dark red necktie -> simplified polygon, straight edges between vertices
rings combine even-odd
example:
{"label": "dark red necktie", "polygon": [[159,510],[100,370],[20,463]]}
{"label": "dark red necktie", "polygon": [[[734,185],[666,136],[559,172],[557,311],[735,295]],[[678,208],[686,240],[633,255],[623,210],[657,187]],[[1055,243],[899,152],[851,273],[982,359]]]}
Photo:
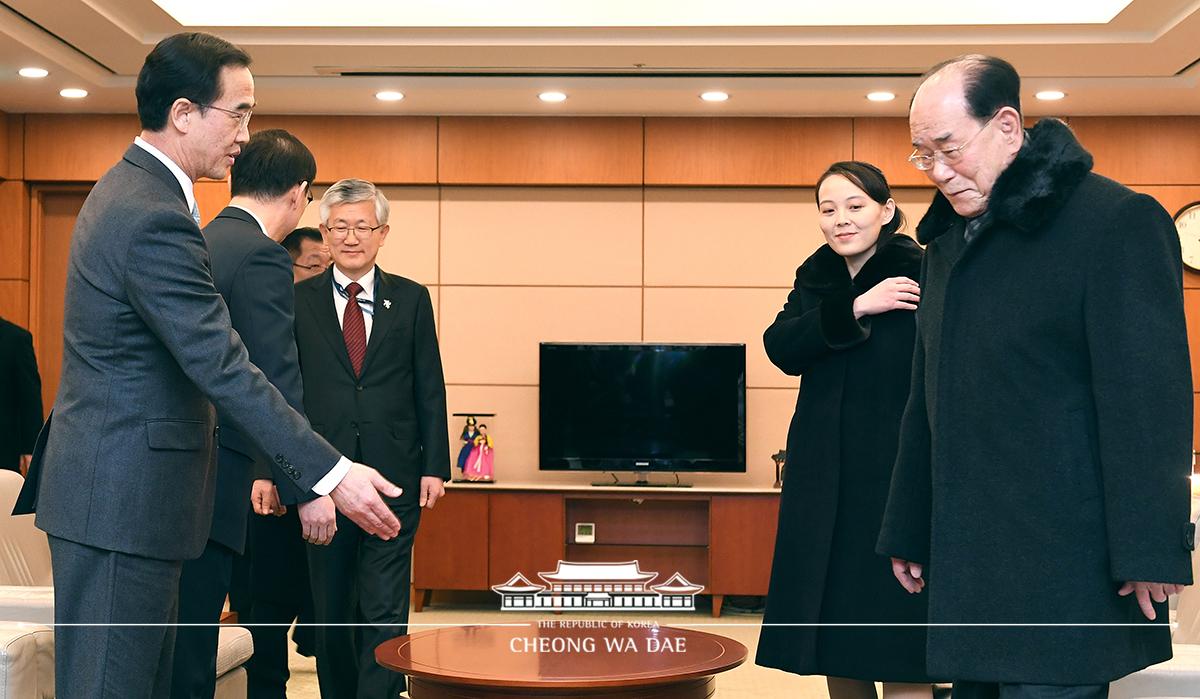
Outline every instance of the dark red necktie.
{"label": "dark red necktie", "polygon": [[342,326],[344,339],[351,364],[356,377],[360,375],[366,350],[366,338],[364,316],[361,308],[357,300],[357,295],[364,290],[358,282],[353,282],[346,286],[348,297],[347,303],[343,316]]}

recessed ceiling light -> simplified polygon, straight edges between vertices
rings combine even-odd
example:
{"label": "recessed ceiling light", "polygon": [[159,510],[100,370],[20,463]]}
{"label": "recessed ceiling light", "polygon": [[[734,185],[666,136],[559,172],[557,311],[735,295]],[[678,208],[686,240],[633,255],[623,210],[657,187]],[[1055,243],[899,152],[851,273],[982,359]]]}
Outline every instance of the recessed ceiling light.
{"label": "recessed ceiling light", "polygon": [[545,102],[556,103],[565,101],[568,97],[565,93],[557,91],[548,91],[539,94],[539,99]]}
{"label": "recessed ceiling light", "polygon": [[887,102],[895,99],[895,94],[887,91],[875,91],[867,94],[866,97],[869,101],[878,102]]}
{"label": "recessed ceiling light", "polygon": [[27,67],[19,70],[18,72],[20,76],[28,78],[43,78],[50,74],[48,70],[42,68],[32,67]]}
{"label": "recessed ceiling light", "polygon": [[376,93],[375,97],[379,100],[384,101],[399,101],[404,99],[404,94],[398,91],[385,90]]}
{"label": "recessed ceiling light", "polygon": [[60,91],[60,96],[70,99],[81,99],[88,96],[88,91],[80,88],[65,88]]}
{"label": "recessed ceiling light", "polygon": [[1044,90],[1036,93],[1035,97],[1040,100],[1049,101],[1062,100],[1066,95],[1064,92],[1059,90]]}
{"label": "recessed ceiling light", "polygon": [[721,91],[709,91],[701,94],[700,98],[705,101],[710,102],[723,102],[729,99],[729,94]]}

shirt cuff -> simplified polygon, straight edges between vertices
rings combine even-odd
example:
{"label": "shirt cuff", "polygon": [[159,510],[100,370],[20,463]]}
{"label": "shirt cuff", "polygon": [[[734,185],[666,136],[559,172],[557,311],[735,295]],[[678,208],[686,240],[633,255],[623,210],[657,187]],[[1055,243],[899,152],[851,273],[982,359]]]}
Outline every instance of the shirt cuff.
{"label": "shirt cuff", "polygon": [[350,470],[353,462],[344,456],[342,456],[334,467],[323,477],[318,482],[312,489],[317,495],[322,496],[328,495],[333,489],[337,487]]}

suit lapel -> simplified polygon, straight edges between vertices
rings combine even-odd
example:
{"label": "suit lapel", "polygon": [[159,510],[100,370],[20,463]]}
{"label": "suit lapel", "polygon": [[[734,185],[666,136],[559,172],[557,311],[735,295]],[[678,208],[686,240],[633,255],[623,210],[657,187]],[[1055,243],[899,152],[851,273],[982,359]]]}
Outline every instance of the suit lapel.
{"label": "suit lapel", "polygon": [[306,287],[307,304],[316,321],[320,333],[329,344],[334,355],[349,374],[354,376],[333,299],[332,266],[321,275],[320,283]]}
{"label": "suit lapel", "polygon": [[380,348],[395,322],[398,311],[392,298],[394,290],[388,281],[386,276],[380,268],[376,265],[376,281],[373,306],[372,327],[367,349],[362,368],[364,375],[370,366],[374,357],[380,353]]}

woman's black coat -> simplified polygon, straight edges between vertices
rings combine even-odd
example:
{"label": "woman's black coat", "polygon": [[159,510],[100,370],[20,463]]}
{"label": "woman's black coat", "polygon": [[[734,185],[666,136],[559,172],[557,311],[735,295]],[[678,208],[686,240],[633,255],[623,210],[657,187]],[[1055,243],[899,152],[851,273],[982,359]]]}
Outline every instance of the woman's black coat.
{"label": "woman's black coat", "polygon": [[821,674],[881,681],[925,681],[924,628],[784,627],[770,624],[925,622],[924,598],[907,595],[893,577],[888,559],[874,552],[895,458],[900,421],[909,388],[915,324],[913,311],[899,310],[855,320],[851,311],[854,298],[889,277],[918,278],[922,250],[910,237],[895,234],[883,240],[852,282],[845,261],[826,244],[798,268],[795,285],[783,309],[763,337],[767,354],[774,364],[790,375],[802,375],[800,393],[787,440],[787,457],[774,563],[756,663],[801,674]]}
{"label": "woman's black coat", "polygon": [[939,193],[917,231],[926,244],[914,376],[879,552],[926,564],[929,622],[928,647],[928,671],[952,679],[1064,685],[1100,684],[1171,656],[1166,604],[1156,604],[1159,623],[1147,624],[1133,598],[1116,595],[1123,581],[1191,582],[1188,526],[1192,391],[1183,301],[1180,245],[1170,218],[1154,200],[1091,172],[1092,159],[1062,122],[1044,119],[1028,133],[1026,144],[996,182],[978,232],[966,243],[963,221]]}

